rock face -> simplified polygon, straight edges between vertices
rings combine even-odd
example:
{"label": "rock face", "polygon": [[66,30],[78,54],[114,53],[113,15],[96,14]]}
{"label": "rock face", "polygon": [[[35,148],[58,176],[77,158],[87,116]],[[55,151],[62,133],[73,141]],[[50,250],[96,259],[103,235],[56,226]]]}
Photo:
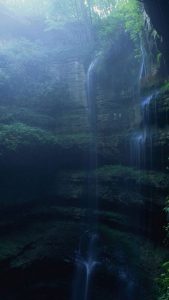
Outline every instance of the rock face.
{"label": "rock face", "polygon": [[154,2],[150,0],[143,0],[145,7],[153,25],[155,27],[159,34],[162,38],[163,41],[162,42],[159,46],[164,56],[164,57],[166,64],[163,70],[163,72],[168,74],[169,64],[168,49],[169,51],[169,35],[168,30],[169,22],[168,18],[169,10],[169,4],[167,0],[162,1],[158,0],[155,2]]}
{"label": "rock face", "polygon": [[69,94],[70,94],[73,101],[74,102],[78,105],[80,105],[86,107],[87,107],[86,94],[86,77],[85,73],[84,66],[81,62],[77,61],[69,61],[64,68],[62,64],[63,73],[61,74],[62,80],[66,80],[68,87]]}

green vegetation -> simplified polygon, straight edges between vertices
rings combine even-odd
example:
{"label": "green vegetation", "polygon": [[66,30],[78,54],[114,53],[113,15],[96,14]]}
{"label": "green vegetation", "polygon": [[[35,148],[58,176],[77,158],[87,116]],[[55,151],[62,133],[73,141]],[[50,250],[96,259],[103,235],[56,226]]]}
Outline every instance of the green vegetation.
{"label": "green vegetation", "polygon": [[[169,210],[169,196],[166,197],[164,212],[165,211],[167,216],[167,220],[168,220]],[[169,221],[166,226],[166,230],[167,238],[166,240],[168,245],[169,233]]]}
{"label": "green vegetation", "polygon": [[42,147],[41,150],[42,151],[44,147],[49,150],[56,149],[60,147],[64,149],[68,149],[75,146],[83,151],[87,148],[90,140],[89,136],[81,134],[69,135],[56,135],[52,134],[48,131],[43,130],[39,128],[33,127],[20,123],[16,123],[9,125],[0,125],[0,145],[1,149],[0,154],[4,156],[6,152],[20,152],[24,149],[28,151],[28,149],[34,149],[37,147]]}
{"label": "green vegetation", "polygon": [[[117,1],[119,2],[114,1],[114,4],[111,3],[109,8],[107,8],[108,12],[104,12],[104,8],[102,14],[96,18],[96,29],[98,26],[100,40],[105,42],[111,40],[114,42],[118,39],[120,34],[124,31],[128,32],[132,40],[137,43],[138,48],[139,46],[139,41],[141,33],[142,32],[144,23],[141,6],[138,1],[134,0],[130,0],[132,1]],[[98,11],[99,9],[99,4],[98,6]],[[97,3],[96,6],[97,8]]]}
{"label": "green vegetation", "polygon": [[138,268],[140,274],[142,279],[146,280],[151,286],[152,291],[151,292],[151,297],[155,295],[155,291],[156,287],[152,283],[152,278],[155,274],[158,275],[159,273],[160,266],[166,255],[160,247],[154,248],[150,242],[144,239],[141,239],[134,235],[130,233],[126,233],[116,230],[115,230],[103,225],[101,228],[102,233],[104,237],[105,246],[109,255],[109,263],[113,264],[117,261],[117,257],[113,253],[114,249],[114,245],[118,246],[121,250],[125,248],[125,254],[128,262],[130,261],[131,264]]}
{"label": "green vegetation", "polygon": [[143,185],[160,189],[166,189],[169,185],[169,178],[168,174],[152,171],[145,171],[137,170],[133,168],[121,166],[112,166],[108,165],[110,166],[105,166],[99,169],[98,170],[97,172],[99,180],[103,181],[112,182],[116,179],[117,180],[123,181],[127,183],[132,183],[132,182],[139,185]]}
{"label": "green vegetation", "polygon": [[163,272],[160,276],[157,281],[159,288],[159,295],[158,300],[169,300],[169,262],[165,262],[162,266]]}
{"label": "green vegetation", "polygon": [[[158,296],[159,294],[158,300],[169,300],[169,261],[164,261],[161,267],[162,271],[162,272],[158,278],[157,277],[156,281],[158,285]],[[167,198],[166,196],[166,201],[164,210],[165,210],[167,217],[169,213],[169,195]],[[168,246],[169,230],[169,223],[167,223],[166,228],[166,235],[165,246],[169,247]],[[168,221],[168,218],[167,219]],[[168,255],[167,256],[168,258]]]}
{"label": "green vegetation", "polygon": [[[169,178],[168,174],[165,174],[161,172],[149,171],[143,171],[135,169],[131,167],[124,166],[118,165],[105,165],[107,166],[99,167],[97,170],[97,175],[99,183],[99,184],[104,185],[105,183],[114,185],[114,184],[118,185],[118,182],[124,183],[131,183],[144,186],[152,187],[163,190],[167,190],[169,183]],[[66,181],[66,177],[68,181],[73,182],[78,185],[79,184],[81,184],[84,180],[85,176],[85,172],[76,172],[72,170],[72,171],[67,172],[62,174],[62,179],[63,177]]]}
{"label": "green vegetation", "polygon": [[57,65],[54,70],[52,62],[57,54],[58,49],[55,50],[47,48],[39,42],[35,41],[33,42],[27,39],[19,38],[20,39],[5,41],[0,48],[0,55],[2,62],[2,66],[0,66],[0,83],[1,89],[0,93],[1,99],[0,103],[13,105],[18,104],[21,106],[37,106],[41,105],[41,109],[42,111],[44,104],[47,110],[52,109],[53,111],[54,101],[57,102],[58,107],[60,103],[65,98],[69,99],[65,86],[57,77]]}
{"label": "green vegetation", "polygon": [[162,91],[167,92],[165,91],[169,91],[169,80],[165,80],[165,81],[162,87]]}
{"label": "green vegetation", "polygon": [[56,138],[50,134],[49,133],[37,128],[30,127],[20,123],[16,123],[15,125],[1,125],[0,128],[0,136],[1,154],[10,151],[16,151],[22,148],[33,148],[38,145],[40,146],[47,145],[51,146],[56,144]]}
{"label": "green vegetation", "polygon": [[169,134],[167,129],[165,130],[160,130],[156,131],[156,132],[153,136],[154,142],[154,146],[160,145],[163,146],[168,146],[169,144]]}
{"label": "green vegetation", "polygon": [[144,26],[143,9],[142,5],[136,0],[122,1],[124,0],[114,0],[110,1],[106,0],[95,0],[91,1],[89,0],[85,1],[81,0],[76,1],[68,0],[61,2],[58,0],[41,1],[40,7],[37,0],[32,0],[28,3],[27,1],[18,1],[4,0],[3,4],[11,7],[14,11],[19,12],[23,15],[35,16],[38,14],[46,23],[46,30],[57,29],[63,27],[67,23],[79,23],[83,24],[85,33],[87,34],[87,38],[90,38],[92,34],[93,28],[99,29],[100,38],[105,40],[114,38],[113,35],[117,36],[121,30],[127,30],[133,40],[138,40],[141,32]]}

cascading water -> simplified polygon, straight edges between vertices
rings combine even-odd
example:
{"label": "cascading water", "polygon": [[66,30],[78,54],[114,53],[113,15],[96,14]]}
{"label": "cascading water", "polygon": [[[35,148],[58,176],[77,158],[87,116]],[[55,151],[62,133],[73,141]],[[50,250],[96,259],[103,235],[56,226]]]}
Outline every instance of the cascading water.
{"label": "cascading water", "polygon": [[[145,127],[142,131],[134,132],[131,137],[130,142],[130,163],[138,168],[140,168],[143,160],[144,158],[144,147],[147,136],[147,133]],[[140,52],[141,58],[140,67],[138,71],[137,93],[137,98],[140,99],[140,94],[141,84],[143,79],[146,75],[146,54],[141,37],[140,38]]]}
{"label": "cascading water", "polygon": [[[147,167],[152,169],[153,165],[153,157],[152,153],[153,141],[152,139],[153,135],[153,130],[150,125],[149,127],[150,119],[150,104],[152,101],[156,101],[156,99],[159,93],[159,91],[155,90],[141,99],[140,107],[141,113],[141,127],[139,131],[134,133],[133,134],[131,138],[130,145],[130,157],[131,165],[135,165],[138,169],[142,168],[143,169],[147,168]],[[146,157],[148,154],[149,159],[149,163]],[[148,151],[147,155],[146,154],[147,150]],[[149,164],[148,166],[147,163]]]}
{"label": "cascading water", "polygon": [[87,177],[88,175],[88,198],[87,196],[88,202],[88,220],[87,222],[90,226],[90,230],[97,225],[96,214],[93,213],[96,211],[98,205],[97,200],[98,200],[97,189],[98,184],[97,183],[97,175],[96,173],[97,167],[97,119],[96,104],[95,100],[94,79],[94,70],[99,58],[97,57],[96,57],[89,66],[87,74],[87,105],[88,119],[90,131],[89,157],[88,162]]}
{"label": "cascading water", "polygon": [[87,217],[85,227],[85,231],[83,228],[83,233],[81,237],[78,250],[76,256],[76,269],[75,282],[73,290],[73,300],[90,300],[90,290],[92,275],[96,267],[99,263],[97,260],[97,248],[98,241],[97,226],[97,222],[96,211],[98,207],[97,202],[97,177],[96,173],[97,165],[97,122],[96,105],[94,95],[94,84],[93,80],[94,70],[98,60],[98,58],[95,58],[90,65],[88,69],[87,76],[87,107],[91,140],[90,139],[89,154],[87,173],[88,180],[87,189],[87,194],[86,209]]}
{"label": "cascading water", "polygon": [[[140,39],[140,46],[141,62],[139,70],[138,83],[138,98],[140,102],[141,115],[142,119],[141,121],[142,125],[140,130],[138,132],[134,132],[131,138],[130,143],[130,157],[131,165],[135,165],[138,169],[147,167],[146,166],[146,142],[148,141],[150,145],[150,150],[152,153],[152,132],[150,132],[150,129],[148,124],[150,120],[149,108],[150,102],[158,96],[159,92],[158,90],[154,90],[149,94],[142,98],[141,99],[140,92],[141,88],[142,80],[147,77],[148,73],[147,75],[148,64],[146,51],[143,44],[142,39]],[[152,166],[152,154],[150,160]]]}
{"label": "cascading water", "polygon": [[144,49],[142,41],[141,40],[140,46],[141,58],[141,62],[139,74],[139,85],[140,87],[140,83],[144,76],[145,74],[146,76],[146,56],[145,49]]}
{"label": "cascading water", "polygon": [[154,99],[155,101],[159,93],[159,90],[153,90],[151,93],[141,99],[141,106],[142,110],[143,118],[144,123],[147,124],[150,122],[150,104]]}
{"label": "cascading water", "polygon": [[138,168],[142,167],[141,166],[142,161],[143,157],[144,147],[146,139],[146,131],[140,132],[141,131],[134,133],[131,138],[130,145],[130,163]]}
{"label": "cascading water", "polygon": [[[133,133],[130,142],[130,155],[131,165],[135,167],[139,170],[143,170],[145,173],[149,169],[153,170],[153,136],[155,128],[151,126],[151,113],[150,107],[152,102],[156,100],[160,91],[156,89],[152,90],[143,97],[140,96],[141,87],[143,80],[147,78],[148,74],[147,73],[148,68],[147,63],[148,65],[147,55],[142,43],[141,43],[140,47],[141,57],[141,62],[139,71],[138,92],[138,97],[140,108],[140,127],[138,131]],[[150,236],[152,231],[152,223],[151,219],[153,207],[153,197],[151,189],[150,191],[150,200],[148,205],[145,209],[146,213],[138,215],[138,226],[144,228],[146,236]],[[141,183],[138,187],[138,193],[141,193]]]}
{"label": "cascading water", "polygon": [[[150,167],[152,168],[153,161],[152,152],[152,146],[153,148],[152,141],[153,131],[151,127],[149,126],[150,120],[150,105],[152,101],[156,101],[157,95],[158,97],[159,91],[157,90],[153,90],[151,93],[142,98],[141,99],[141,104],[140,104],[142,119],[142,127],[140,135],[141,139],[140,142],[140,146],[139,151],[142,152],[142,159],[140,162],[141,166],[145,168]],[[149,162],[149,166],[146,165],[146,145],[149,145],[149,151],[148,155],[150,163]]]}
{"label": "cascading water", "polygon": [[91,297],[89,292],[91,285],[92,276],[94,271],[96,267],[99,263],[97,260],[97,243],[98,237],[96,233],[85,232],[81,239],[78,251],[76,255],[76,269],[77,267],[75,282],[73,294],[73,299],[76,300],[87,300]]}
{"label": "cascading water", "polygon": [[[136,150],[137,152],[138,149],[139,155],[142,151],[143,155],[142,159],[145,160],[145,150],[145,144],[147,140],[147,139],[151,139],[151,133],[150,133],[148,124],[150,120],[149,109],[150,102],[158,96],[159,92],[158,90],[154,90],[149,94],[142,98],[140,96],[140,92],[142,81],[143,79],[147,77],[148,73],[148,63],[147,54],[141,38],[140,41],[140,47],[141,59],[141,63],[139,73],[139,77],[138,88],[139,94],[138,96],[141,101],[142,124],[142,129],[141,133],[136,134],[135,137],[135,142],[137,150]],[[138,167],[140,167],[140,165],[141,161],[139,161]],[[143,161],[143,166],[145,166],[144,164],[145,162]]]}
{"label": "cascading water", "polygon": [[[152,90],[151,93],[144,97],[141,101],[142,117],[143,129],[146,133],[147,137],[145,147],[146,157],[146,161],[144,164],[145,169],[149,169],[153,170],[154,161],[153,150],[153,137],[156,130],[155,126],[151,126],[151,104],[153,104],[156,108],[156,104],[157,98],[160,92],[160,90]],[[149,190],[151,195],[150,198],[151,200],[149,204],[149,215],[145,221],[146,223],[146,232],[148,236],[152,236],[152,230],[153,226],[152,225],[153,205],[153,193],[151,187]]]}

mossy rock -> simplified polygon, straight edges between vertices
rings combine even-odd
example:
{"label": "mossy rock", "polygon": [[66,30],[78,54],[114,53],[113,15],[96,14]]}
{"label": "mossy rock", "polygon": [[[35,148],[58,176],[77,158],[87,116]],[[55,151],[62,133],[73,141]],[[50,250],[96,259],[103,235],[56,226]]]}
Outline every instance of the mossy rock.
{"label": "mossy rock", "polygon": [[[98,168],[96,174],[98,185],[97,184],[98,192],[98,200],[103,210],[105,209],[114,210],[122,208],[130,208],[132,206],[138,209],[144,209],[145,204],[151,202],[151,198],[153,197],[153,205],[161,205],[164,203],[165,195],[168,191],[169,181],[169,175],[161,172],[139,170],[129,167],[118,165],[106,165]],[[73,204],[79,206],[81,204],[85,206],[88,196],[87,189],[88,191],[87,171],[82,171],[68,170],[65,172],[59,172],[50,188],[51,195],[67,201],[66,203],[70,205]]]}
{"label": "mossy rock", "polygon": [[169,176],[166,174],[161,172],[138,170],[130,167],[120,166],[121,165],[114,166],[108,165],[103,167],[102,167],[97,170],[98,178],[101,182],[113,182],[114,180],[129,183],[134,183],[137,185],[150,186],[155,188],[164,190],[168,188],[169,184]]}
{"label": "mossy rock", "polygon": [[[23,224],[23,228],[13,231],[12,235],[8,234],[5,236],[1,237],[0,262],[1,263],[6,260],[10,260],[11,264],[10,263],[11,267],[24,268],[40,260],[50,259],[63,261],[67,259],[73,258],[74,252],[78,247],[78,243],[79,231],[77,227],[77,224],[71,221],[65,222],[63,220],[59,220],[52,218],[50,221],[49,218],[45,221],[43,215],[37,219],[32,219],[32,222],[28,222],[25,224]],[[69,247],[67,247],[67,243],[69,243]],[[13,227],[15,229],[15,222]]]}
{"label": "mossy rock", "polygon": [[112,229],[106,226],[102,226],[101,230],[104,240],[104,251],[106,259],[105,260],[105,264],[107,264],[108,268],[117,274],[120,267],[127,273],[128,265],[130,265],[130,271],[135,272],[135,279],[139,280],[139,284],[146,290],[146,294],[150,295],[143,299],[152,299],[152,294],[156,294],[157,287],[155,279],[160,273],[160,268],[161,264],[165,259],[168,255],[166,250],[161,247],[156,247],[156,250],[153,244],[149,241],[143,238],[133,235],[130,233],[124,233],[117,230]]}
{"label": "mossy rock", "polygon": [[163,90],[161,89],[159,93],[151,100],[149,106],[145,108],[147,111],[147,120],[145,120],[151,124],[155,124],[159,126],[160,127],[164,127],[168,125],[169,123],[169,91],[167,90]]}
{"label": "mossy rock", "polygon": [[[64,135],[60,135],[54,134],[49,131],[34,127],[29,126],[22,123],[15,123],[8,125],[0,125],[0,140],[1,152],[0,150],[1,160],[4,157],[17,157],[19,154],[26,159],[32,154],[32,157],[41,156],[42,155],[48,157],[55,155],[55,159],[57,162],[57,154],[59,154],[59,159],[61,159],[61,153],[65,155],[67,152],[67,157],[71,156],[75,159],[82,156],[85,151],[89,148],[90,138],[88,135],[80,134]],[[73,155],[73,150],[77,155],[77,156]],[[55,161],[52,162],[55,163]]]}
{"label": "mossy rock", "polygon": [[0,128],[0,139],[1,151],[1,155],[5,153],[6,152],[16,152],[23,148],[33,148],[37,145],[41,146],[48,145],[54,146],[57,142],[57,139],[52,135],[48,132],[40,129],[28,126],[21,123],[14,123],[16,124],[8,125],[1,125]]}
{"label": "mossy rock", "polygon": [[13,106],[2,106],[1,104],[0,109],[0,121],[1,125],[11,125],[14,123],[21,123],[26,125],[27,126],[35,127],[37,128],[49,130],[55,129],[56,125],[56,121],[53,117],[46,114],[42,114],[38,112],[32,110],[28,108]]}

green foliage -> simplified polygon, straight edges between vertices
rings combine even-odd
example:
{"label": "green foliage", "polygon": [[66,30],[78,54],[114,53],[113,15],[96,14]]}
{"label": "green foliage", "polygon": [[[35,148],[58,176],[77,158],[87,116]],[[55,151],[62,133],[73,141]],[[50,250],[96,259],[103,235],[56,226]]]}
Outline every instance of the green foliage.
{"label": "green foliage", "polygon": [[0,146],[1,150],[0,153],[1,155],[6,153],[7,152],[13,152],[22,151],[22,149],[27,149],[33,148],[36,146],[44,146],[48,145],[51,147],[56,144],[57,141],[55,137],[48,132],[40,129],[27,126],[21,123],[15,123],[17,124],[7,125],[0,125]]}
{"label": "green foliage", "polygon": [[167,92],[165,91],[169,91],[169,80],[165,80],[165,81],[162,87],[162,91]]}
{"label": "green foliage", "polygon": [[42,110],[45,105],[46,110],[53,111],[62,103],[62,106],[65,98],[68,99],[69,97],[67,90],[65,87],[67,83],[62,81],[58,75],[60,73],[59,66],[54,64],[53,62],[57,63],[56,56],[58,60],[64,59],[59,54],[63,50],[61,43],[55,49],[53,48],[46,47],[39,42],[34,42],[24,39],[13,40],[13,39],[3,43],[0,48],[0,57],[1,61],[0,70],[0,84],[1,88],[0,93],[0,102],[6,104],[18,104],[26,106],[36,105],[37,107],[40,105]]}
{"label": "green foliage", "polygon": [[141,8],[138,1],[136,0],[132,0],[128,1],[119,1],[119,3],[117,5],[117,15],[119,15],[119,19],[121,16],[121,20],[124,19],[124,22],[125,28],[129,33],[130,34],[132,39],[134,40],[138,40],[139,36],[140,35],[144,25],[142,13]]}
{"label": "green foliage", "polygon": [[152,171],[146,171],[148,172],[137,170],[133,168],[121,166],[113,166],[109,165],[98,169],[97,173],[100,180],[113,182],[114,179],[118,180],[118,179],[122,180],[126,182],[133,182],[137,184],[148,186],[152,186],[155,188],[162,189],[166,189],[169,185],[169,176],[166,174],[158,172]]}
{"label": "green foliage", "polygon": [[165,146],[165,147],[169,145],[169,135],[168,130],[158,130],[154,135],[153,140],[154,138],[154,145],[158,146],[162,145],[160,146]]}
{"label": "green foliage", "polygon": [[[126,1],[118,0],[94,0],[90,1],[78,0],[74,1],[70,0],[61,1],[57,0],[42,1],[41,8],[35,9],[39,6],[37,0],[31,0],[28,5],[28,1],[23,1],[19,5],[19,1],[6,0],[5,2],[7,6],[12,4],[13,8],[17,13],[19,9],[22,12],[37,13],[41,19],[41,22],[46,24],[45,30],[57,30],[62,28],[63,32],[60,32],[61,37],[59,42],[64,41],[59,53],[55,48],[55,56],[65,52],[66,46],[70,51],[70,43],[75,51],[75,45],[79,43],[79,48],[77,49],[81,54],[87,46],[89,53],[93,48],[95,41],[97,50],[97,51],[112,43],[112,40],[115,45],[121,33],[127,32],[135,45],[135,52],[140,58],[140,37],[143,31],[144,24],[143,11],[142,6],[138,0],[130,0]],[[33,64],[38,59],[42,61],[40,73],[44,74],[43,66],[45,69],[46,55],[51,57],[52,54],[48,51],[40,49],[41,45],[36,45],[38,43],[34,43],[35,45],[26,45],[19,50],[16,55],[17,61],[17,65],[13,65],[17,75],[17,70],[20,69],[20,74],[25,75],[19,60],[18,53],[24,53],[22,58],[24,61],[30,59],[30,56],[35,57]],[[66,29],[65,25],[69,24],[70,29],[74,24],[80,30],[73,33]],[[44,79],[44,83],[39,85],[36,91],[42,91],[42,94],[47,87]],[[0,78],[3,82],[6,77],[8,78],[10,74],[0,74]],[[31,78],[25,78],[25,81],[31,82]],[[35,88],[31,87],[29,91],[35,92]],[[36,51],[39,51],[39,56],[36,55]],[[26,49],[28,50],[27,55],[26,54]]]}
{"label": "green foliage", "polygon": [[75,0],[77,1],[70,0],[66,0],[62,1],[58,0],[47,0],[49,1],[42,0],[40,6],[38,0],[25,1],[15,0],[16,1],[8,0],[4,0],[3,4],[11,8],[16,12],[19,12],[23,15],[38,15],[42,17],[46,22],[47,26],[46,30],[53,29],[57,29],[62,26],[66,23],[71,22],[78,22],[82,23],[86,25],[86,30],[92,30],[91,23],[99,28],[101,38],[102,37],[110,37],[110,33],[117,31],[122,27],[130,33],[132,39],[134,40],[138,39],[138,37],[143,27],[144,20],[142,14],[142,8],[138,0],[130,0],[126,1],[122,0],[86,0]]}
{"label": "green foliage", "polygon": [[165,203],[165,207],[164,209],[168,214],[169,212],[169,196],[167,196],[166,199]]}
{"label": "green foliage", "polygon": [[[162,272],[158,278],[157,277],[156,281],[158,285],[158,296],[159,294],[158,300],[169,300],[169,261],[166,261],[166,262],[162,264]],[[164,212],[165,211],[168,216],[169,214],[169,196],[166,197]],[[168,222],[165,228],[166,232],[166,241],[168,244],[169,232],[169,224]]]}
{"label": "green foliage", "polygon": [[[164,210],[167,216],[169,216],[169,196],[167,196],[165,200],[165,205]],[[166,233],[166,241],[168,244],[169,234],[169,222],[168,222],[165,227]]]}
{"label": "green foliage", "polygon": [[38,127],[42,129],[55,129],[56,127],[56,119],[53,117],[49,115],[36,112],[28,108],[21,107],[21,108],[17,106],[8,106],[2,105],[4,106],[0,106],[0,123],[5,125],[9,125],[15,123],[21,123],[34,127]]}
{"label": "green foliage", "polygon": [[78,6],[79,1],[66,0],[62,1],[58,0],[53,0],[55,1],[51,1],[51,8],[50,13],[51,11],[51,17],[46,20],[49,27],[48,28],[48,29],[57,28],[64,25],[67,22],[74,22],[81,18],[81,15],[78,8],[79,4]]}
{"label": "green foliage", "polygon": [[[45,53],[45,49],[41,47],[38,43],[31,42],[25,39],[21,39],[19,40],[13,40],[7,41],[2,44],[0,48],[0,56],[3,62],[3,64],[0,70],[0,85],[5,88],[1,90],[1,99],[9,97],[10,98],[26,100],[26,98],[29,99],[34,96],[38,96],[38,93],[42,94],[45,89],[46,85],[44,73],[45,67],[45,63],[47,59],[47,53]],[[48,78],[48,86],[50,83],[51,79]]]}
{"label": "green foliage", "polygon": [[158,52],[157,55],[157,64],[160,68],[162,58],[163,56],[161,52]]}
{"label": "green foliage", "polygon": [[127,1],[119,1],[117,2],[115,1],[109,5],[108,13],[104,17],[100,16],[101,17],[96,19],[96,24],[99,30],[100,39],[103,40],[114,40],[119,34],[122,30],[128,32],[130,36],[133,41],[138,42],[141,33],[143,29],[144,23],[141,7],[138,1],[136,0],[131,0]]}
{"label": "green foliage", "polygon": [[76,146],[76,148],[84,151],[88,149],[88,147],[90,140],[90,136],[83,134],[67,134],[57,135],[46,130],[26,125],[22,123],[15,123],[8,125],[0,125],[0,144],[1,152],[0,150],[1,155],[5,153],[5,151],[9,152],[10,151],[15,152],[20,151],[24,148],[32,148],[41,146],[45,146],[50,148],[55,147],[57,150],[57,147],[61,147],[67,150]]}
{"label": "green foliage", "polygon": [[82,0],[75,0],[77,1],[70,0],[66,0],[62,1],[58,0],[41,0],[40,5],[39,4],[39,0],[21,0],[23,1],[17,0],[0,0],[0,5],[2,1],[3,6],[5,6],[14,12],[17,16],[21,17],[25,16],[30,18],[39,17],[46,22],[46,30],[57,29],[61,27],[68,22],[73,22],[80,21],[87,22],[88,16],[89,16],[88,11],[88,7],[86,1]]}
{"label": "green foliage", "polygon": [[159,291],[160,297],[159,295],[158,300],[169,300],[169,261],[165,262],[162,266],[163,270],[163,272],[157,280],[157,282],[159,287]]}

